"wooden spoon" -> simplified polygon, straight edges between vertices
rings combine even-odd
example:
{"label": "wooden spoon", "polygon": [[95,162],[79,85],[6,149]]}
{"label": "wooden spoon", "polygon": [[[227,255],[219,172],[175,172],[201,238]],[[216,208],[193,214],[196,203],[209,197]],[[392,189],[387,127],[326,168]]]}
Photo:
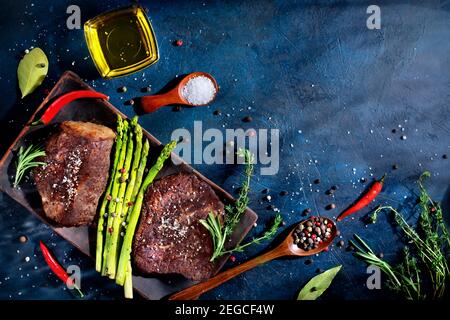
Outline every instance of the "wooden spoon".
{"label": "wooden spoon", "polygon": [[[202,72],[194,72],[187,75],[183,78],[181,80],[176,87],[166,93],[148,96],[145,96],[140,99],[141,103],[142,109],[145,113],[150,113],[155,111],[163,106],[174,104],[179,104],[193,106],[200,106],[208,104],[214,100],[219,88],[216,81],[210,74]],[[195,105],[190,103],[183,97],[182,92],[183,88],[189,80],[193,78],[199,76],[203,76],[209,78],[213,82],[215,89],[215,93],[212,99],[205,104],[197,104]]]}
{"label": "wooden spoon", "polygon": [[312,249],[308,251],[299,248],[294,242],[293,234],[298,226],[305,223],[311,219],[306,219],[297,224],[281,244],[272,250],[262,255],[219,274],[208,280],[192,286],[170,296],[168,300],[188,300],[197,298],[202,294],[216,287],[238,275],[261,264],[283,256],[310,256],[318,253],[326,249],[333,241],[336,236],[337,232],[336,226],[331,219],[326,219],[332,224],[330,236],[327,240],[320,243],[316,249]]}

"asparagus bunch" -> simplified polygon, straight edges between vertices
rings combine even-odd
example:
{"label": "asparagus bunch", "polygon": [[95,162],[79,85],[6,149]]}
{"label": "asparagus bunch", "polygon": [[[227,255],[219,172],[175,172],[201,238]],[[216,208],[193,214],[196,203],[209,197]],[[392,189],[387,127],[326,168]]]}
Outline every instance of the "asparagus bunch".
{"label": "asparagus bunch", "polygon": [[[124,285],[125,281],[132,281],[128,278],[131,277],[131,268],[130,259],[132,243],[136,227],[140,214],[143,202],[144,194],[147,189],[163,166],[164,162],[170,155],[176,145],[176,141],[170,141],[163,149],[156,162],[149,171],[138,191],[133,208],[129,216],[127,228],[121,250],[116,276],[116,283],[120,285]],[[145,168],[138,168],[143,172]]]}
{"label": "asparagus bunch", "polygon": [[114,171],[113,182],[111,192],[109,196],[110,200],[108,207],[108,216],[106,234],[106,241],[103,252],[102,275],[108,275],[107,264],[107,259],[109,252],[109,248],[111,233],[112,232],[113,220],[116,214],[117,204],[122,200],[119,198],[119,194],[121,183],[122,173],[122,169],[124,166],[129,137],[128,133],[129,129],[129,125],[127,121],[123,121],[123,137],[122,142],[121,149],[118,162],[116,167]]}
{"label": "asparagus bunch", "polygon": [[[131,122],[131,127],[133,128],[136,141],[136,147],[133,154],[133,144],[129,143],[127,150],[126,161],[124,170],[127,170],[121,178],[125,179],[129,177],[128,183],[123,183],[121,186],[121,192],[124,196],[123,201],[119,203],[116,209],[117,213],[113,221],[111,237],[108,250],[109,250],[107,261],[107,266],[108,274],[111,279],[115,278],[117,263],[117,257],[118,257],[121,240],[120,235],[122,229],[122,225],[124,224],[127,217],[128,210],[132,205],[131,199],[136,181],[137,173],[140,162],[142,146],[142,129],[137,122],[138,118],[136,115]],[[146,163],[146,154],[143,160],[144,168]],[[129,171],[131,160],[133,157],[133,161],[131,167],[131,171]]]}
{"label": "asparagus bunch", "polygon": [[96,271],[101,273],[102,265],[103,246],[104,238],[104,233],[103,235],[104,227],[104,220],[106,211],[106,207],[108,203],[108,199],[112,190],[113,183],[117,165],[118,163],[121,150],[123,135],[123,121],[121,116],[118,116],[117,123],[117,133],[115,147],[115,152],[113,164],[111,172],[111,178],[108,184],[106,192],[102,201],[99,213],[99,219],[97,229],[96,255]]}

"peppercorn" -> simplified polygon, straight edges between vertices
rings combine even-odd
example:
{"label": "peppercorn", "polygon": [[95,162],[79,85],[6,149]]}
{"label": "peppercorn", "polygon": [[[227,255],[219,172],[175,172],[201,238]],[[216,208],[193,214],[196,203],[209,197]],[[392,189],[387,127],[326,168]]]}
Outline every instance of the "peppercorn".
{"label": "peppercorn", "polygon": [[112,196],[108,194],[106,197],[107,200],[110,201],[112,200]]}
{"label": "peppercorn", "polygon": [[334,194],[334,190],[332,189],[328,189],[325,193],[326,195],[330,195]]}
{"label": "peppercorn", "polygon": [[280,196],[284,196],[288,194],[288,192],[283,190],[283,191],[280,192]]}
{"label": "peppercorn", "polygon": [[141,88],[141,92],[144,93],[150,92],[152,89],[150,86],[146,86],[146,87]]}
{"label": "peppercorn", "polygon": [[269,191],[269,189],[265,188],[267,189],[264,189],[261,191],[263,194],[267,194]]}
{"label": "peppercorn", "polygon": [[183,44],[183,40],[179,39],[178,39],[174,41],[174,45],[178,47],[182,46]]}
{"label": "peppercorn", "polygon": [[360,180],[361,183],[363,183],[367,182],[367,179],[364,177],[363,176]]}
{"label": "peppercorn", "polygon": [[235,262],[236,261],[236,257],[232,255],[231,255],[229,259],[230,259],[231,262]]}
{"label": "peppercorn", "polygon": [[272,205],[268,205],[266,208],[266,210],[274,210],[275,207]]}
{"label": "peppercorn", "polygon": [[118,88],[117,91],[117,92],[122,93],[128,92],[127,91],[127,87],[126,86],[122,86]]}
{"label": "peppercorn", "polygon": [[309,214],[309,212],[310,214],[312,210],[309,208],[307,208],[303,210],[302,215],[305,216]]}
{"label": "peppercorn", "polygon": [[313,263],[313,260],[311,259],[307,259],[307,261],[306,259],[304,263],[307,265],[309,265]]}
{"label": "peppercorn", "polygon": [[21,235],[19,238],[19,242],[21,243],[25,243],[29,240],[28,239],[25,235]]}
{"label": "peppercorn", "polygon": [[392,166],[393,170],[397,170],[398,169],[398,165],[396,164],[395,164]]}
{"label": "peppercorn", "polygon": [[337,246],[339,247],[343,247],[345,243],[343,240],[339,240],[341,241],[338,241]]}
{"label": "peppercorn", "polygon": [[321,180],[320,182],[320,179],[315,179],[314,182],[314,184],[320,184]]}
{"label": "peppercorn", "polygon": [[246,123],[250,122],[254,119],[251,118],[253,117],[247,116],[243,118],[242,117],[242,121]]}
{"label": "peppercorn", "polygon": [[133,99],[129,99],[131,100],[128,100],[124,103],[127,105],[133,106],[135,102]]}
{"label": "peppercorn", "polygon": [[221,115],[221,111],[220,110],[216,110],[212,113],[217,116],[220,115]]}
{"label": "peppercorn", "polygon": [[174,112],[178,112],[182,110],[180,109],[182,109],[180,105],[176,105],[172,107],[172,111]]}
{"label": "peppercorn", "polygon": [[447,154],[443,154],[442,157],[444,159],[448,159],[448,155]]}
{"label": "peppercorn", "polygon": [[331,187],[331,190],[335,191],[339,188],[338,187],[334,185],[334,186]]}
{"label": "peppercorn", "polygon": [[331,210],[336,208],[336,205],[334,203],[330,203],[332,204],[328,204],[326,207],[326,210]]}

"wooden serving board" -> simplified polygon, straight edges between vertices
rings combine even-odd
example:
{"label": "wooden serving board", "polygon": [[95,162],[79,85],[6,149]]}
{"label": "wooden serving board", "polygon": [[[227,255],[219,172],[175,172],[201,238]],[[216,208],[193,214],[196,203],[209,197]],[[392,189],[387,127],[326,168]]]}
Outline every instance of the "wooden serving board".
{"label": "wooden serving board", "polygon": [[[52,228],[58,234],[91,258],[95,256],[95,226],[89,227],[67,228],[59,227],[47,220],[44,216],[40,197],[32,181],[25,181],[19,189],[13,189],[12,184],[12,178],[15,172],[15,156],[20,146],[31,143],[43,142],[59,123],[66,120],[89,121],[105,125],[115,129],[117,115],[126,116],[108,102],[95,99],[85,99],[77,100],[64,107],[51,123],[46,126],[29,126],[32,122],[40,117],[45,109],[54,98],[70,91],[84,89],[92,89],[75,74],[69,71],[64,73],[49,94],[36,111],[0,161],[0,190],[7,194]],[[133,275],[133,281],[134,289],[146,299],[160,299],[176,291],[186,288],[195,283],[178,275],[160,276],[151,276]],[[179,165],[174,165],[169,159],[156,179],[178,172],[192,172],[209,184],[224,203],[229,203],[235,201],[231,195],[184,162]],[[256,213],[250,209],[247,209],[233,235],[231,241],[233,246],[239,243],[251,229],[257,218]],[[150,141],[149,164],[154,163],[162,148],[161,142],[145,130],[143,130],[144,136]],[[217,264],[217,273],[223,266],[227,257],[223,257]]]}

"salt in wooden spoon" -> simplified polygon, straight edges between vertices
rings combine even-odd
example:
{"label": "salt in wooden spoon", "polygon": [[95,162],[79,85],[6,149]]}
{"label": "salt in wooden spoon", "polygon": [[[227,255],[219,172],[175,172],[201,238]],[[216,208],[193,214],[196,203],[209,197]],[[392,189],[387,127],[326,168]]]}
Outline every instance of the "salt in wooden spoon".
{"label": "salt in wooden spoon", "polygon": [[333,241],[337,233],[337,229],[335,224],[331,219],[327,219],[332,225],[329,238],[319,244],[317,248],[306,251],[298,247],[294,242],[294,238],[293,234],[298,225],[305,223],[311,219],[307,219],[300,222],[289,234],[279,246],[268,252],[251,260],[237,266],[221,273],[210,279],[185,289],[170,296],[168,300],[188,300],[197,298],[202,294],[216,287],[238,275],[259,265],[277,258],[285,256],[310,256],[319,253],[327,248]]}
{"label": "salt in wooden spoon", "polygon": [[168,105],[177,104],[193,106],[201,106],[205,104],[192,104],[186,100],[183,96],[182,92],[183,88],[191,78],[202,76],[209,78],[212,82],[215,88],[215,92],[213,98],[209,101],[206,104],[208,104],[214,100],[219,88],[216,81],[210,74],[203,72],[193,72],[183,77],[176,87],[169,91],[167,93],[141,97],[140,100],[143,113],[150,113],[155,111],[161,107]]}

